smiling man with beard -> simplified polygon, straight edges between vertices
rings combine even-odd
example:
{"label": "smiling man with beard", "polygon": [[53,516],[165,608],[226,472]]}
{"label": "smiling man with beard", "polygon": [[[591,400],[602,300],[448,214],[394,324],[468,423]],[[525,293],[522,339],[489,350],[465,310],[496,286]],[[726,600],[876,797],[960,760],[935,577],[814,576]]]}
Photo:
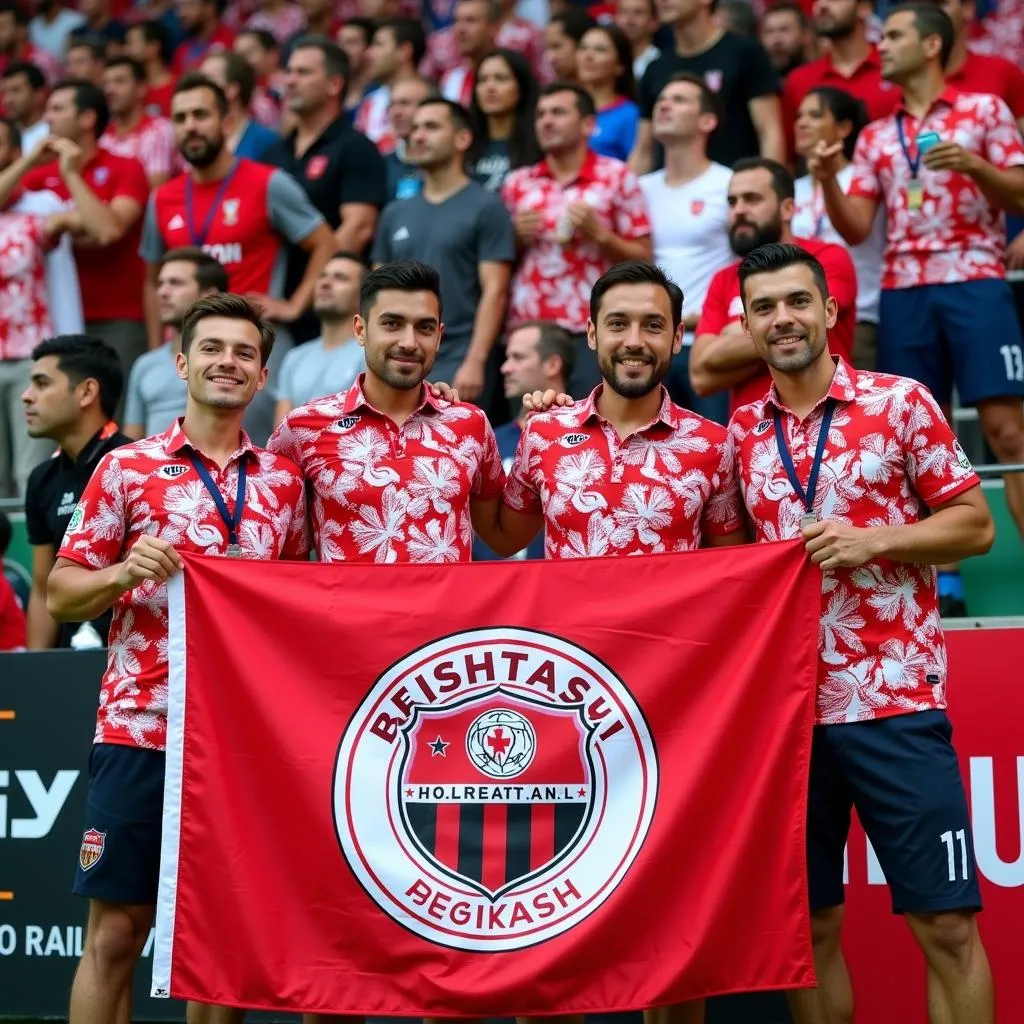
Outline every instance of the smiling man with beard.
{"label": "smiling man with beard", "polygon": [[[841,245],[792,236],[790,225],[794,210],[794,184],[792,176],[780,163],[759,157],[736,162],[728,192],[728,230],[731,249],[741,259],[765,243],[795,243],[817,258],[825,269],[830,291],[838,305],[838,322],[830,337],[834,352],[849,360],[856,326],[856,272],[848,251]],[[717,272],[709,285],[690,358],[690,374],[693,390],[702,397],[729,390],[731,410],[762,397],[770,384],[769,374],[740,323],[743,311],[738,272],[740,259]]]}
{"label": "smiling man with beard", "polygon": [[546,558],[567,558],[654,553],[743,543],[745,536],[733,466],[733,447],[725,428],[673,404],[663,384],[672,356],[682,345],[682,291],[657,267],[643,260],[620,263],[598,280],[592,291],[587,329],[588,347],[595,352],[602,381],[588,398],[564,409],[536,415],[527,421],[505,491],[500,516],[499,553],[506,556],[527,545],[544,528]]}

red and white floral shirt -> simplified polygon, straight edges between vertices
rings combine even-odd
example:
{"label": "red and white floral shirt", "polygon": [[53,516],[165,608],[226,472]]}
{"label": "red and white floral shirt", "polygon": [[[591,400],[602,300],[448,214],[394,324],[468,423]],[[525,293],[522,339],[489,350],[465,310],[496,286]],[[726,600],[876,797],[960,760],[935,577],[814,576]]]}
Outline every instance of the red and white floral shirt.
{"label": "red and white floral shirt", "polygon": [[138,125],[126,134],[118,133],[115,123],[110,123],[99,141],[99,147],[122,158],[133,158],[140,161],[150,182],[155,177],[169,178],[178,172],[179,157],[172,124],[166,117],[144,114]]}
{"label": "red and white floral shirt", "polygon": [[567,223],[567,211],[574,203],[585,203],[593,209],[600,224],[625,240],[634,241],[652,234],[645,199],[636,177],[623,162],[589,152],[577,178],[564,186],[554,178],[546,160],[509,173],[500,192],[513,219],[520,210],[540,210],[544,218],[534,243],[524,251],[514,278],[508,313],[509,330],[527,320],[549,320],[573,332],[584,331],[588,316],[590,292],[596,282],[615,262],[593,241],[575,232],[564,246],[560,238],[573,229]]}
{"label": "red and white floral shirt", "polygon": [[1024,165],[1024,144],[1009,108],[997,97],[985,94],[966,94],[948,86],[920,122],[901,106],[893,116],[869,124],[860,134],[854,156],[854,174],[847,194],[884,202],[888,216],[882,287],[892,289],[1004,277],[1005,270],[1001,259],[1005,246],[1005,220],[1003,212],[994,208],[971,177],[951,171],[931,171],[921,164],[917,174],[923,192],[919,210],[908,209],[907,190],[913,174],[900,142],[898,118],[903,117],[903,132],[911,158],[916,159],[916,139],[921,132],[935,132],[945,141],[953,141],[1002,170]]}
{"label": "red and white floral shirt", "polygon": [[271,437],[267,447],[298,463],[311,489],[314,544],[322,561],[403,562],[469,562],[473,537],[470,509],[473,501],[499,498],[506,480],[495,437],[483,411],[473,405],[443,403],[423,389],[421,406],[400,426],[372,406],[362,392],[364,373],[347,392],[325,397],[290,412]]}
{"label": "red and white floral shirt", "polygon": [[[115,449],[102,458],[85,489],[70,522],[58,555],[89,569],[103,569],[124,560],[133,544],[145,534],[161,537],[180,551],[224,556],[228,545],[228,532],[212,498],[189,458],[193,450],[178,421],[166,432]],[[147,581],[123,594],[115,603],[109,639],[108,666],[102,681],[95,742],[159,749],[166,746],[168,618],[166,585]],[[238,531],[239,543],[249,559],[300,559],[309,555],[303,482],[297,466],[287,459],[253,447],[245,434],[223,470],[206,457],[202,459],[231,513],[235,510],[240,460],[246,460],[247,478],[244,509]]]}
{"label": "red and white floral shirt", "polygon": [[5,211],[0,214],[0,361],[29,359],[34,348],[44,340],[54,334],[46,283],[46,255],[51,246],[44,217]]}
{"label": "red and white floral shirt", "polygon": [[533,416],[527,421],[505,489],[504,502],[516,512],[545,516],[545,557],[558,559],[615,555],[635,555],[699,549],[703,538],[730,534],[743,526],[733,444],[727,429],[674,404],[665,391],[659,413],[652,422],[623,439],[595,408],[602,384],[584,401],[563,409]]}
{"label": "red and white floral shirt", "polygon": [[[910,525],[924,519],[930,511],[980,483],[929,390],[912,379],[856,370],[839,359],[829,393],[802,422],[782,404],[773,385],[766,399],[738,408],[729,425],[736,446],[741,493],[758,542],[799,538],[805,508],[786,475],[774,432],[773,413],[778,408],[798,479],[806,489],[828,398],[837,402],[818,477],[815,510],[818,518],[863,527]],[[946,653],[939,613],[934,567],[878,558],[861,567],[824,571],[816,720],[820,724],[836,724],[946,707]]]}

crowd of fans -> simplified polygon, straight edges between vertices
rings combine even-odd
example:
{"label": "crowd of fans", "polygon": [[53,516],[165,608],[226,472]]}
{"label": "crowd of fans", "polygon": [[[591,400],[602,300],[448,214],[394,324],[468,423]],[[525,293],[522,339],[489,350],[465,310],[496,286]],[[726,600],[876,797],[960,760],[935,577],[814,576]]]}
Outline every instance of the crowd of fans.
{"label": "crowd of fans", "polygon": [[[36,580],[27,599],[29,648],[78,642],[34,603],[90,469],[111,446],[163,430],[184,411],[186,390],[174,367],[182,314],[198,297],[221,290],[253,296],[279,325],[268,385],[249,409],[245,425],[258,445],[296,405],[347,388],[363,367],[350,325],[366,266],[402,258],[425,261],[441,273],[446,329],[432,379],[447,381],[492,416],[506,458],[516,449],[522,394],[551,384],[583,398],[600,379],[585,337],[590,286],[617,261],[652,258],[683,288],[686,336],[666,384],[675,401],[723,424],[735,407],[764,394],[766,374],[740,324],[737,260],[767,241],[797,242],[822,262],[841,312],[831,342],[857,366],[909,374],[927,384],[947,411],[954,397],[975,406],[994,460],[1024,463],[1024,359],[1006,271],[1024,268],[1024,109],[1024,7],[1016,0],[938,0],[882,24],[893,4],[866,0],[620,0],[583,7],[560,0],[158,0],[82,0],[78,11],[40,0],[31,8],[0,0],[0,495],[24,499]],[[117,365],[93,366],[74,339],[83,333],[107,342]],[[946,613],[964,612],[959,580],[952,566],[939,577]],[[1006,476],[1006,501],[1024,534],[1024,475]]]}

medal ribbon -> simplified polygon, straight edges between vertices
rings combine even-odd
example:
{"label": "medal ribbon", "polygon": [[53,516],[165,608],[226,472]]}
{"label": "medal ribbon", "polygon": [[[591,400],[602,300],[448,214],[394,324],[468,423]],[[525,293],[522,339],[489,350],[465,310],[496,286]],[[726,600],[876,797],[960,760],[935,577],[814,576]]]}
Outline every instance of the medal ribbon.
{"label": "medal ribbon", "polygon": [[827,439],[837,403],[835,399],[829,398],[826,402],[820,426],[814,458],[811,468],[806,491],[800,481],[788,445],[780,412],[776,407],[774,414],[774,431],[780,458],[787,476],[794,491],[803,503],[808,513],[814,514],[814,503],[821,464]]}
{"label": "medal ribbon", "polygon": [[218,512],[227,530],[230,545],[239,546],[237,531],[241,521],[244,509],[247,478],[247,469],[244,455],[240,460],[238,467],[238,483],[233,515],[229,513],[226,503],[221,493],[201,459],[193,452],[189,452],[189,459],[214,502]]}

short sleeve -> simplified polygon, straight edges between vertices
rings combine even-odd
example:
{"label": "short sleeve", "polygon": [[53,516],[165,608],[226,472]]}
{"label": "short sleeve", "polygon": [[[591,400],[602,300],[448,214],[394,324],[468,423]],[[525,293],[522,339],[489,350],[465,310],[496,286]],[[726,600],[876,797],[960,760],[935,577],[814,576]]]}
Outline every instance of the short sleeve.
{"label": "short sleeve", "polygon": [[660,84],[663,77],[660,66],[663,58],[659,57],[650,63],[644,73],[638,88],[638,102],[640,118],[648,121],[652,120],[653,109],[656,102]]}
{"label": "short sleeve", "polygon": [[266,447],[269,452],[289,459],[302,469],[303,465],[301,446],[298,441],[292,428],[290,416],[286,416],[273,433],[269,439]]}
{"label": "short sleeve", "polygon": [[981,482],[933,396],[923,385],[910,381],[902,398],[901,421],[901,432],[907,476],[915,491],[932,510]]}
{"label": "short sleeve", "polygon": [[745,102],[762,97],[778,95],[781,91],[781,82],[763,45],[756,39],[745,40],[746,45],[741,55],[741,66],[743,70],[744,92],[743,98]]}
{"label": "short sleeve", "polygon": [[480,416],[483,426],[483,450],[480,462],[472,485],[471,496],[476,499],[485,501],[500,497],[505,486],[505,474],[496,439],[491,426],[481,412]]}
{"label": "short sleeve", "polygon": [[1024,70],[1008,61],[1006,88],[1003,96],[1014,118],[1024,118]]}
{"label": "short sleeve", "polygon": [[149,185],[145,170],[141,162],[134,158],[126,158],[118,161],[117,170],[111,192],[111,199],[122,197],[138,202],[140,206],[145,206],[150,193]]}
{"label": "short sleeve", "polygon": [[58,552],[58,557],[70,560],[90,569],[102,569],[114,564],[121,558],[127,531],[127,515],[124,483],[121,464],[115,451],[104,456],[90,478],[73,513]]}
{"label": "short sleeve", "polygon": [[136,425],[141,423],[144,427],[146,422],[145,405],[141,390],[141,376],[145,364],[137,360],[133,365],[129,374],[125,403],[123,419],[124,424]]}
{"label": "short sleeve", "polygon": [[728,278],[725,272],[721,271],[713,277],[708,289],[695,333],[698,337],[702,335],[718,335],[734,318],[730,316],[728,306],[727,282]]}
{"label": "short sleeve", "polygon": [[624,165],[614,216],[614,230],[619,237],[630,241],[650,236],[651,228],[645,198],[636,175]]}
{"label": "short sleeve", "polygon": [[524,515],[538,515],[543,513],[543,504],[541,496],[532,479],[529,468],[529,439],[532,439],[531,425],[528,421],[520,439],[504,489],[503,501],[511,510]]}
{"label": "short sleeve", "polygon": [[985,115],[984,157],[995,167],[1000,170],[1007,170],[1024,165],[1024,142],[1013,115],[1004,101],[994,96],[987,96],[985,106]]}
{"label": "short sleeve", "polygon": [[281,365],[274,387],[274,394],[276,400],[287,399],[294,403],[295,377],[298,357],[301,347],[287,353]]}
{"label": "short sleeve", "polygon": [[847,195],[854,197],[861,197],[879,201],[884,198],[878,175],[877,163],[873,155],[873,133],[870,126],[859,135],[855,148],[853,159],[853,173]]}
{"label": "short sleeve", "polygon": [[386,206],[379,220],[371,251],[371,263],[376,264],[389,262],[391,258],[390,251],[390,243],[391,233],[389,227],[393,203]]}
{"label": "short sleeve", "polygon": [[276,168],[271,174],[267,186],[268,219],[279,234],[293,244],[297,245],[310,236],[324,221],[301,186],[285,171]]}
{"label": "short sleeve", "polygon": [[384,159],[374,144],[364,134],[353,132],[353,138],[344,151],[344,170],[340,180],[339,205],[358,203],[383,207],[388,200],[387,189],[387,177]]}
{"label": "short sleeve", "polygon": [[713,446],[719,456],[719,467],[712,479],[712,486],[702,514],[702,534],[706,536],[724,536],[735,532],[743,526],[742,502],[737,479],[735,443],[730,433],[723,430],[723,437]]}
{"label": "short sleeve", "polygon": [[487,193],[478,218],[477,247],[477,262],[501,262],[512,263],[515,258],[515,236],[511,219],[502,201],[495,195]]}
{"label": "short sleeve", "polygon": [[139,250],[140,257],[149,264],[157,264],[168,249],[158,226],[156,211],[156,193],[154,192],[149,198],[144,214]]}

